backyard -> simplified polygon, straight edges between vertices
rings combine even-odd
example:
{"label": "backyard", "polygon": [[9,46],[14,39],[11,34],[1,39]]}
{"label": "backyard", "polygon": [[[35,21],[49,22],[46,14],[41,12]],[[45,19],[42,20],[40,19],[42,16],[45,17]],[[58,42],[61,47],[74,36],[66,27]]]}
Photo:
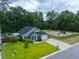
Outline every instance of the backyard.
{"label": "backyard", "polygon": [[[39,59],[39,58],[54,52],[58,50],[58,48],[49,44],[45,42],[38,43],[34,44],[35,43],[30,43],[28,44],[28,48],[24,48],[24,43],[22,42],[18,42],[16,43],[6,43],[2,45],[2,50],[3,48],[2,53],[2,55],[3,59],[18,59],[16,58],[21,59]],[[16,51],[16,52],[14,56],[12,56],[12,55],[14,51],[15,49]]]}

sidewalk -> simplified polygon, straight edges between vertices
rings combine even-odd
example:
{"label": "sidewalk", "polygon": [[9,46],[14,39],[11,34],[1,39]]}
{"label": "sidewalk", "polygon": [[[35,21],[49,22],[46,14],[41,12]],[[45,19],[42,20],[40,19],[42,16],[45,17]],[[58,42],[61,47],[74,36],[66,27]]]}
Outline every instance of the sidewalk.
{"label": "sidewalk", "polygon": [[68,44],[55,39],[50,39],[46,41],[48,43],[55,46],[59,46],[59,49],[62,49],[60,50],[68,48],[72,45],[70,45]]}

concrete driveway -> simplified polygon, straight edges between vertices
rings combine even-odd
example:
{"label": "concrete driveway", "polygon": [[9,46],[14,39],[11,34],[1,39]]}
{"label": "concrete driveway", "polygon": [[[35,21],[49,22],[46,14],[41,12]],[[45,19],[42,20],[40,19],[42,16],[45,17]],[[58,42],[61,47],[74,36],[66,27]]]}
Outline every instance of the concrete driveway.
{"label": "concrete driveway", "polygon": [[63,49],[69,48],[71,45],[68,44],[55,39],[50,39],[46,41],[48,43],[55,46],[56,46],[60,47],[58,48],[62,50]]}

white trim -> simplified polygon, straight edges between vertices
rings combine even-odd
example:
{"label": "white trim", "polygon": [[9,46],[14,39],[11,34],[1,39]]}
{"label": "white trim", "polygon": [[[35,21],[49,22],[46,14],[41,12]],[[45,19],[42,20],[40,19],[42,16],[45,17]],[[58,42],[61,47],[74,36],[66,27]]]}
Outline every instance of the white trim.
{"label": "white trim", "polygon": [[32,34],[31,37],[32,40],[34,35],[35,36],[35,40],[39,39],[38,38],[38,35],[36,34]]}

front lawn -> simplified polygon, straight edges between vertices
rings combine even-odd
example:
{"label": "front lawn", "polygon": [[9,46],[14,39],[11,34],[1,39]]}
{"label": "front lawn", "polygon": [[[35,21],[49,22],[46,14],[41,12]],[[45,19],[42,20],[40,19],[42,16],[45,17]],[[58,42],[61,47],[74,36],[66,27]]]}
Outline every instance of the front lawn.
{"label": "front lawn", "polygon": [[[43,42],[35,44],[33,43],[29,43],[28,48],[24,48],[24,43],[22,42],[18,42],[16,43],[6,43],[2,45],[2,55],[3,59],[39,59],[39,58],[54,52],[58,50],[58,48],[47,43]],[[12,55],[14,51],[15,49],[16,51],[16,52],[15,56],[12,56]]]}

